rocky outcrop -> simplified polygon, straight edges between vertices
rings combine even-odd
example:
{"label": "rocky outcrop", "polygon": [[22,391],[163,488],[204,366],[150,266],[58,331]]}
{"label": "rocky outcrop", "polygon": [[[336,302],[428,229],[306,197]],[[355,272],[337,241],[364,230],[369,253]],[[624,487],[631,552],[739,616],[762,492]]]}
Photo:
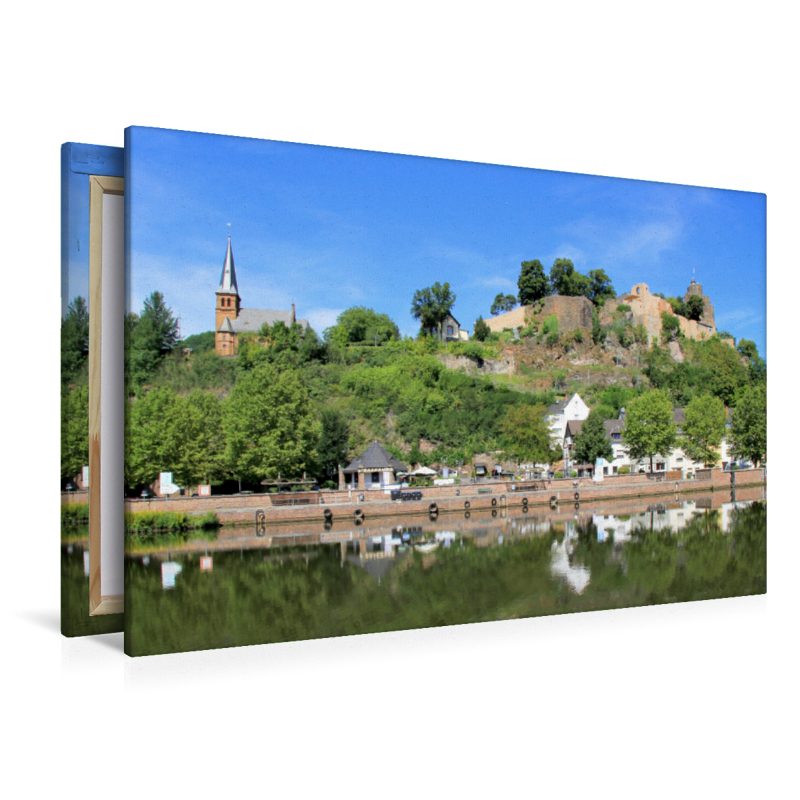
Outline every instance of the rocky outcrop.
{"label": "rocky outcrop", "polygon": [[462,370],[469,374],[497,375],[502,374],[513,374],[515,370],[515,361],[514,356],[504,352],[503,356],[499,359],[483,359],[479,361],[469,357],[461,355],[438,354],[437,358],[446,368],[454,370]]}

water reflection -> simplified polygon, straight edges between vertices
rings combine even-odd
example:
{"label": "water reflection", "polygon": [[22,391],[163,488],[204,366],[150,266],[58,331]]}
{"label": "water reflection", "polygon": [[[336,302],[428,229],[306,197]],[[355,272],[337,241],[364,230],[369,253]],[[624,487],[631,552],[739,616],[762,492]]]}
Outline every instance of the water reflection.
{"label": "water reflection", "polygon": [[165,590],[174,589],[176,584],[176,577],[183,569],[181,564],[176,562],[169,561],[161,564],[161,576],[162,588]]}
{"label": "water reflection", "polygon": [[723,502],[720,496],[675,502],[559,510],[496,517],[475,510],[470,517],[441,514],[436,521],[402,519],[403,525],[368,519],[359,527],[333,523],[329,529],[287,526],[258,537],[251,530],[223,530],[215,542],[188,542],[181,548],[126,557],[126,594],[139,613],[130,622],[128,650],[133,655],[342,635],[761,593],[766,592],[766,505],[758,501]]}

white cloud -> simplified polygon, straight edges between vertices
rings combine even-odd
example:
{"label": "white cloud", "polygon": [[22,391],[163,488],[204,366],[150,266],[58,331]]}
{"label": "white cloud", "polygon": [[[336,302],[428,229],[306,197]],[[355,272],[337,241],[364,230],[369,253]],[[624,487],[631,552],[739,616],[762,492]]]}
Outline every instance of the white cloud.
{"label": "white cloud", "polygon": [[651,222],[636,226],[626,231],[615,241],[611,242],[608,248],[607,255],[612,258],[623,259],[659,258],[663,252],[675,246],[681,234],[683,226],[681,222]]}
{"label": "white cloud", "polygon": [[715,315],[716,328],[719,330],[735,327],[738,329],[746,329],[750,326],[763,323],[765,316],[761,313],[751,309],[742,308],[732,310]]}
{"label": "white cloud", "polygon": [[338,317],[346,309],[320,308],[315,308],[307,311],[302,315],[298,314],[302,319],[303,315],[317,334],[321,337],[325,329],[334,325]]}
{"label": "white cloud", "polygon": [[559,258],[564,258],[572,260],[577,270],[584,273],[589,269],[595,268],[589,265],[589,260],[584,250],[570,243],[565,243],[558,246],[543,262],[543,266],[546,274],[548,274],[555,260]]}
{"label": "white cloud", "polygon": [[513,280],[500,275],[492,276],[491,277],[479,278],[473,285],[485,287],[503,289],[511,289],[516,291],[517,287],[517,283]]}

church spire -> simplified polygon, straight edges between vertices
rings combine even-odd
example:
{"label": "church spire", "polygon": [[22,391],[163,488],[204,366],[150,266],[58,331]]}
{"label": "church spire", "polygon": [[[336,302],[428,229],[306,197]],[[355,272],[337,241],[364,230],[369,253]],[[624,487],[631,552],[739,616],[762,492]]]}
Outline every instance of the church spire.
{"label": "church spire", "polygon": [[219,287],[216,293],[226,293],[239,295],[233,258],[230,233],[228,235],[227,250]]}

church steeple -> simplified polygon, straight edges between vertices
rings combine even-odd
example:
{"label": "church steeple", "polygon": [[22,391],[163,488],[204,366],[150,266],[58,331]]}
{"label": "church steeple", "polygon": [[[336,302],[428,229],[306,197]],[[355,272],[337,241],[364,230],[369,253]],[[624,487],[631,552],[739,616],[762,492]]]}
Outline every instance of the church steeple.
{"label": "church steeple", "polygon": [[235,336],[231,326],[231,320],[235,321],[239,315],[241,300],[238,291],[230,234],[228,236],[227,250],[219,286],[216,293],[215,349],[219,355],[232,355],[235,350]]}
{"label": "church steeple", "polygon": [[238,292],[230,234],[228,234],[227,250],[222,272],[220,284],[217,293],[234,294],[238,296]]}

